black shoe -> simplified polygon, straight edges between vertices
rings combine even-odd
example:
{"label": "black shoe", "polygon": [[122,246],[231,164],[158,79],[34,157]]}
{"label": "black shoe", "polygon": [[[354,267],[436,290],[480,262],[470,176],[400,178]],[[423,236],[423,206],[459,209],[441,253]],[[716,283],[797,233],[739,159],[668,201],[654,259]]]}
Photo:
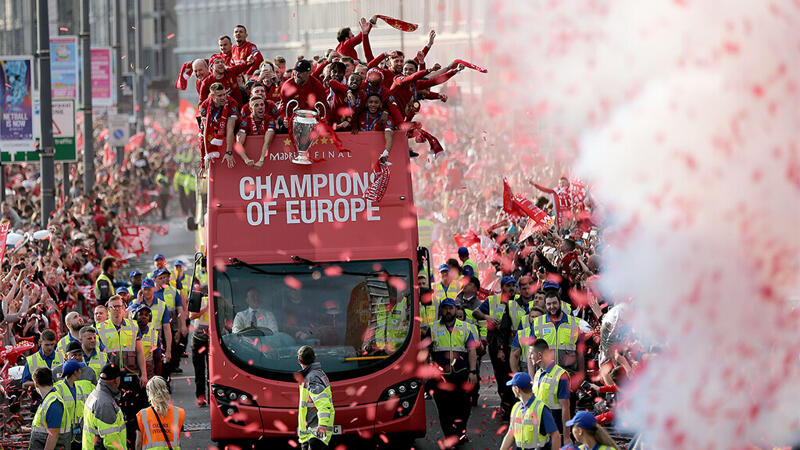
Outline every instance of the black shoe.
{"label": "black shoe", "polygon": [[172,373],[176,373],[179,374],[183,373],[183,370],[179,367],[177,368],[175,368],[172,372]]}
{"label": "black shoe", "polygon": [[411,158],[415,158],[419,156],[419,153],[416,152],[412,150],[409,151],[410,157]]}

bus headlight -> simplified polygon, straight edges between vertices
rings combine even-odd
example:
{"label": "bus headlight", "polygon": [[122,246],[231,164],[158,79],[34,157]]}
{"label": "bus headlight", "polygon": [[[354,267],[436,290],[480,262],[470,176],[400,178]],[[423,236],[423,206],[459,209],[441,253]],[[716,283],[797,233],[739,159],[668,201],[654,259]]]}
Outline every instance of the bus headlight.
{"label": "bus headlight", "polygon": [[394,420],[406,416],[409,414],[415,403],[422,385],[421,381],[417,379],[410,379],[387,388],[380,397],[378,401],[380,402],[398,398],[399,400],[394,416]]}
{"label": "bus headlight", "polygon": [[235,425],[244,425],[243,421],[232,419],[239,411],[239,406],[257,406],[252,396],[245,392],[225,386],[217,385],[212,385],[211,390],[216,400],[217,405],[226,421]]}

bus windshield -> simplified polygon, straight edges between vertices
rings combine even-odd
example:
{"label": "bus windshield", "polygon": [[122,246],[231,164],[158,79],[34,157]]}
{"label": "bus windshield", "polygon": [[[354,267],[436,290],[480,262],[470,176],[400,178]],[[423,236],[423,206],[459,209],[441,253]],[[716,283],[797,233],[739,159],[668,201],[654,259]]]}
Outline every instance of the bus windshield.
{"label": "bus windshield", "polygon": [[398,260],[321,263],[265,264],[258,265],[242,264],[227,266],[224,271],[214,271],[214,279],[217,328],[224,351],[233,362],[246,370],[267,377],[288,379],[298,370],[297,351],[301,345],[311,345],[327,374],[333,379],[355,376],[389,365],[407,344],[413,324],[413,290],[410,260]]}

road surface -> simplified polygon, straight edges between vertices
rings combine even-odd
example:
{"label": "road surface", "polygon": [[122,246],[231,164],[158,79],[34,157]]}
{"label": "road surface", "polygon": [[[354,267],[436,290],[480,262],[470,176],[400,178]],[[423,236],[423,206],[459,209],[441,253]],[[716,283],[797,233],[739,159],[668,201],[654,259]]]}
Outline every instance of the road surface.
{"label": "road surface", "polygon": [[[181,444],[182,449],[199,449],[216,448],[211,439],[209,407],[196,407],[194,396],[194,372],[190,359],[186,358],[181,361],[182,374],[175,374],[172,382],[173,396],[176,405],[186,410],[185,431]],[[468,449],[498,449],[503,436],[504,425],[500,421],[496,409],[499,399],[493,378],[487,379],[491,374],[491,367],[485,357],[481,371],[483,379],[481,386],[479,404],[473,408],[468,427],[468,434],[472,440],[459,448]],[[165,236],[153,235],[151,239],[151,254],[143,256],[131,264],[127,270],[134,267],[144,272],[152,270],[152,254],[161,253],[167,256],[169,268],[179,258],[188,264],[192,264],[195,245],[193,233],[186,230],[184,218],[175,218],[169,221],[169,234]],[[435,403],[427,399],[426,404],[428,433],[425,438],[417,439],[414,444],[415,449],[437,449],[441,448],[438,442],[443,438],[438,422]],[[263,448],[266,444],[273,448],[293,448],[284,442],[254,443],[256,448]],[[362,442],[348,443],[348,448],[370,448],[377,444]],[[186,350],[191,356],[191,349]]]}

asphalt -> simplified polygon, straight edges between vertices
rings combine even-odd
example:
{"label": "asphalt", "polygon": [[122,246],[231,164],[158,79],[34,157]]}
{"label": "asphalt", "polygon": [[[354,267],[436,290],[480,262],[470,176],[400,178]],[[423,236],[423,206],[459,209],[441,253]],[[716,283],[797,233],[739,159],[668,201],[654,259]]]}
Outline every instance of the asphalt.
{"label": "asphalt", "polygon": [[[501,422],[496,408],[499,403],[499,398],[489,362],[485,356],[481,371],[482,377],[478,406],[473,407],[468,426],[468,431],[471,441],[458,447],[466,449],[494,449],[499,448],[506,426]],[[217,448],[210,438],[211,430],[209,408],[196,406],[194,396],[194,370],[189,358],[184,358],[181,363],[183,373],[174,375],[171,383],[174,403],[186,411],[184,433],[181,444],[182,449],[202,449]],[[151,240],[151,254],[143,256],[130,264],[129,268],[136,268],[143,271],[152,269],[152,254],[161,253],[166,256],[170,267],[175,260],[181,259],[189,265],[195,248],[195,235],[185,228],[185,218],[176,218],[168,220],[169,232],[166,236],[152,235]],[[441,449],[443,436],[439,424],[435,403],[431,400],[426,400],[427,422],[427,436],[414,440],[413,449]],[[334,448],[341,450],[345,448],[372,448],[383,442],[356,441],[343,444],[334,444]],[[294,448],[289,442],[252,442],[253,448]],[[409,448],[406,444],[402,448]]]}

